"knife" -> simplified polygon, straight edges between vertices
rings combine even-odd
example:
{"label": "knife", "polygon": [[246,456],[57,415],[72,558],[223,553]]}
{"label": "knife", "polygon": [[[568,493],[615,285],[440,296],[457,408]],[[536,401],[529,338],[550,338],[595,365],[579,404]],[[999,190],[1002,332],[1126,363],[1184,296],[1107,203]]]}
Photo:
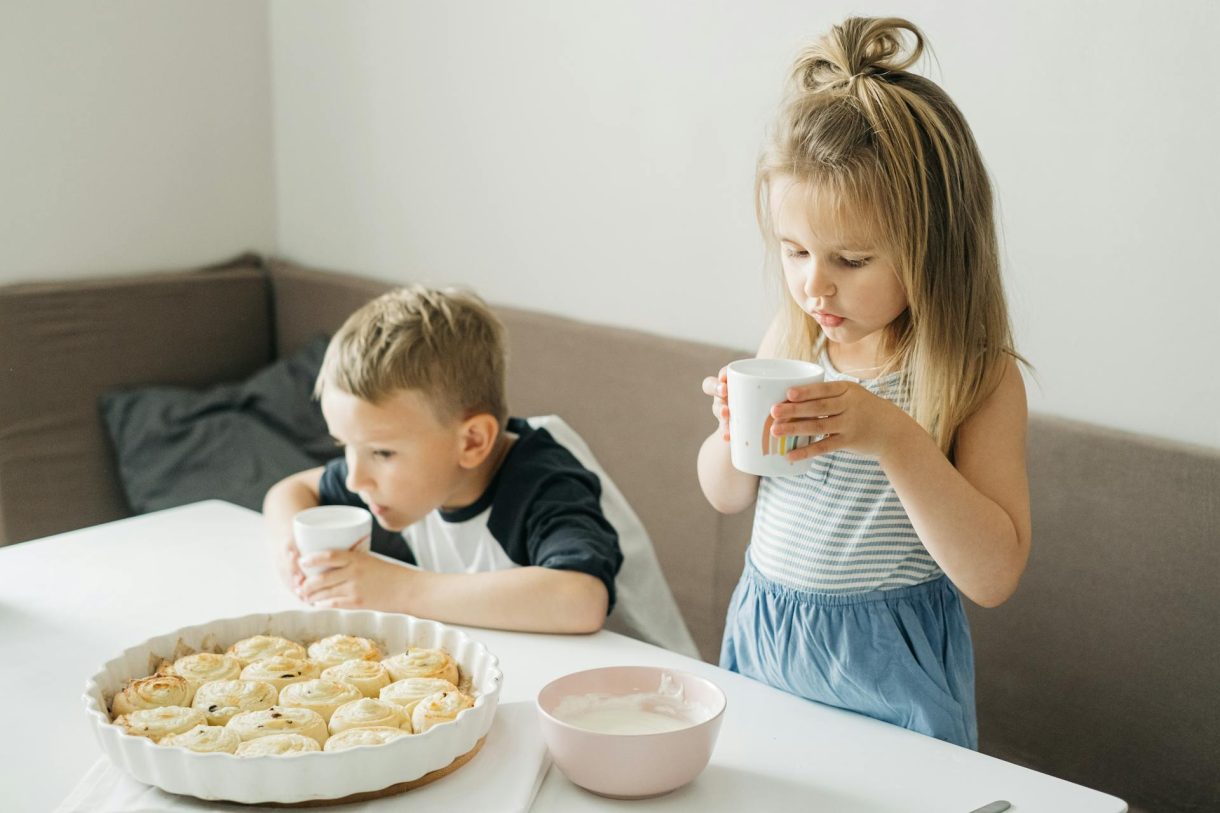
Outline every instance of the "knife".
{"label": "knife", "polygon": [[971,811],[969,813],[1001,813],[1010,809],[1011,805],[1008,801],[1002,800],[998,800]]}

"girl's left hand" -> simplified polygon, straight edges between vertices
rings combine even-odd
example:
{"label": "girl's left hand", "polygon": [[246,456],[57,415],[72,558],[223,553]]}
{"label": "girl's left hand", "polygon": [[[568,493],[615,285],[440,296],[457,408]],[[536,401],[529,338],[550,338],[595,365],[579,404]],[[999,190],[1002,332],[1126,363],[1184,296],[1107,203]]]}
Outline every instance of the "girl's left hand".
{"label": "girl's left hand", "polygon": [[843,449],[848,449],[859,454],[880,458],[895,446],[900,438],[918,424],[898,406],[872,393],[857,383],[844,381],[817,383],[790,388],[787,393],[788,400],[773,407],[770,415],[775,419],[771,432],[778,436],[826,436],[788,454],[788,460],[797,461]]}
{"label": "girl's left hand", "polygon": [[316,607],[356,609],[365,608],[389,611],[403,601],[404,580],[409,570],[381,560],[363,551],[327,550],[300,557],[301,568],[327,568],[320,572],[308,575],[297,591],[298,598]]}

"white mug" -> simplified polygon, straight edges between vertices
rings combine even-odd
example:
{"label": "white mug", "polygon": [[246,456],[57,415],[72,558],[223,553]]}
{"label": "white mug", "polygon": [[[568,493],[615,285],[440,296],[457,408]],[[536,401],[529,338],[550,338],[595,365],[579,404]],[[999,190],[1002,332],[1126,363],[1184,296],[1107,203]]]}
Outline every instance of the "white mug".
{"label": "white mug", "polygon": [[[293,519],[293,530],[294,540],[302,556],[319,551],[337,549],[370,551],[371,545],[372,515],[368,510],[356,506],[328,505],[306,509],[296,514]],[[306,573],[313,574],[324,570],[317,568],[302,568]]]}
{"label": "white mug", "polygon": [[773,421],[771,410],[774,405],[786,401],[788,388],[824,381],[825,371],[815,363],[788,359],[754,358],[731,362],[727,369],[730,445],[731,461],[735,468],[747,473],[764,476],[794,476],[806,473],[813,465],[813,457],[793,463],[785,455],[812,442],[811,436],[777,436],[770,434]]}

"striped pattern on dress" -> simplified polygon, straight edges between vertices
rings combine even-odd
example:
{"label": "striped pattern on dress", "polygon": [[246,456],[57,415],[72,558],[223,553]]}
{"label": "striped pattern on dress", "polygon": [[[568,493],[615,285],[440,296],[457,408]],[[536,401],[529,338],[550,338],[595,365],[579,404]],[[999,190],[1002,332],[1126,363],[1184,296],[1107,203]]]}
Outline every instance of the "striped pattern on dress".
{"label": "striped pattern on dress", "polygon": [[[749,555],[754,566],[767,578],[792,588],[822,593],[858,593],[920,584],[943,574],[918,537],[905,510],[876,459],[841,450],[817,458],[808,474],[794,477],[761,477]],[[826,380],[854,380],[870,391],[907,410],[910,404],[902,373],[893,373],[874,380],[860,380],[835,371],[824,351],[819,363],[826,369]]]}

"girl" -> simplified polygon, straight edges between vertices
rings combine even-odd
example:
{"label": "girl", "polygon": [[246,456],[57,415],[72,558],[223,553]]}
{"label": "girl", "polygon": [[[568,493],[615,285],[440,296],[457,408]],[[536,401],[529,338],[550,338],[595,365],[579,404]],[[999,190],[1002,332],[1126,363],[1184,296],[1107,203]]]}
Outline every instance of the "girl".
{"label": "girl", "polygon": [[738,512],[758,499],[745,569],[730,603],[720,665],[806,698],[862,713],[964,746],[977,749],[972,648],[959,591],[978,604],[994,608],[1013,594],[1028,557],[1030,524],[1024,452],[1027,408],[1001,285],[990,186],[973,137],[959,110],[936,84],[907,70],[923,53],[923,34],[906,20],[850,18],[800,54],[791,72],[789,91],[756,174],[756,205],[764,237],[779,257],[787,293],[757,355],[813,359],[826,368],[825,382],[791,389],[772,411],[775,436],[822,436],[788,457],[817,457],[809,473],[793,478],[756,477],[731,468],[726,373],[703,381],[720,426],[702,445],[697,470],[706,499],[720,512]]}

